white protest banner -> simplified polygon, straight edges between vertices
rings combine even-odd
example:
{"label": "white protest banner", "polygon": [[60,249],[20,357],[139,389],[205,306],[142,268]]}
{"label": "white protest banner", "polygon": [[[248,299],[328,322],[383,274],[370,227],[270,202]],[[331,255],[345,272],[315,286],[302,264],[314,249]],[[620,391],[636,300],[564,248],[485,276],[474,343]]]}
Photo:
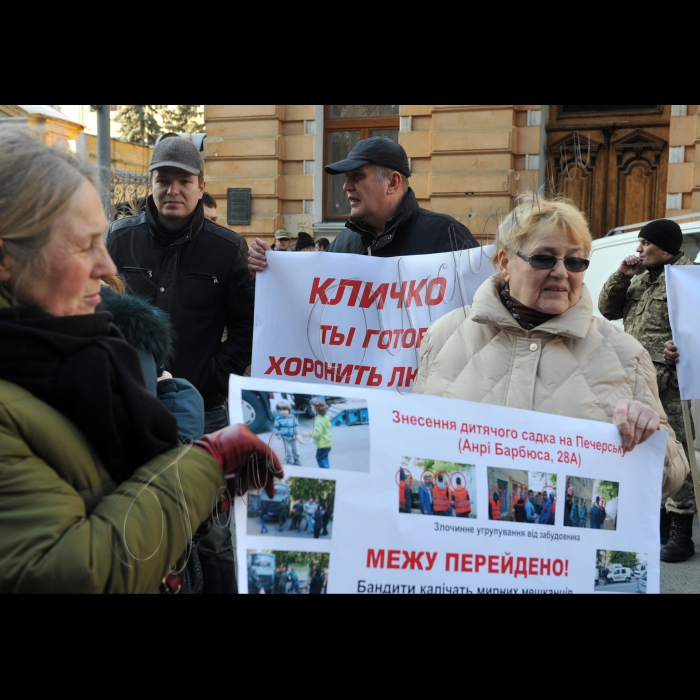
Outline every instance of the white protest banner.
{"label": "white protest banner", "polygon": [[661,432],[629,454],[624,451],[618,430],[611,425],[447,399],[347,387],[231,377],[231,422],[242,421],[242,401],[265,400],[270,420],[256,432],[287,465],[283,480],[276,479],[274,499],[256,489],[235,500],[240,590],[250,593],[475,593],[660,593],[658,515],[667,435]]}
{"label": "white protest banner", "polygon": [[678,377],[682,400],[700,400],[700,322],[700,311],[696,308],[700,297],[700,266],[688,266],[666,266],[666,278],[669,312],[674,341],[679,350],[680,360],[678,367]]}
{"label": "white protest banner", "polygon": [[470,304],[478,287],[495,272],[488,259],[493,250],[492,246],[453,253],[397,258],[387,258],[321,253],[295,254],[277,252],[268,254],[268,269],[257,276],[255,330],[252,375],[256,377],[270,376],[309,382],[326,382],[374,388],[393,388],[410,390],[414,383],[420,356],[420,343],[428,328],[443,315]]}

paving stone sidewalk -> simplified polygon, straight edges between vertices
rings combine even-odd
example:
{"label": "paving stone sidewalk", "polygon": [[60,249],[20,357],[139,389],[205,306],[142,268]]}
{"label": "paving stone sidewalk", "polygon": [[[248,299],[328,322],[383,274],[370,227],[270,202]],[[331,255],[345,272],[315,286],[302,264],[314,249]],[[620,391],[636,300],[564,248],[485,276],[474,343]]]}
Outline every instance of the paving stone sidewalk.
{"label": "paving stone sidewalk", "polygon": [[[697,515],[696,515],[694,530],[694,541],[696,545],[696,554],[687,562],[680,564],[662,564],[661,577],[661,588],[662,594],[700,594],[700,528]],[[699,463],[700,461],[700,452],[696,452]]]}

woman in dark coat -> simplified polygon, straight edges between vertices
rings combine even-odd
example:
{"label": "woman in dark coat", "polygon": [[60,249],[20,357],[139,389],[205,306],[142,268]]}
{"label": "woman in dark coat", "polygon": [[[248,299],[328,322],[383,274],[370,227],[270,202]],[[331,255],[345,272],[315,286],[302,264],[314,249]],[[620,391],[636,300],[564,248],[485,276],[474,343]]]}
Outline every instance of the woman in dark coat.
{"label": "woman in dark coat", "polygon": [[324,515],[327,511],[320,504],[314,516],[314,538],[319,540],[324,523]]}
{"label": "woman in dark coat", "polygon": [[310,583],[309,590],[309,594],[314,595],[320,595],[322,592],[324,587],[325,581],[321,567],[316,567],[315,574],[312,579]]}
{"label": "woman in dark coat", "polygon": [[328,527],[330,521],[331,515],[330,505],[326,504],[324,509],[323,522],[323,529],[322,536],[329,536]]}

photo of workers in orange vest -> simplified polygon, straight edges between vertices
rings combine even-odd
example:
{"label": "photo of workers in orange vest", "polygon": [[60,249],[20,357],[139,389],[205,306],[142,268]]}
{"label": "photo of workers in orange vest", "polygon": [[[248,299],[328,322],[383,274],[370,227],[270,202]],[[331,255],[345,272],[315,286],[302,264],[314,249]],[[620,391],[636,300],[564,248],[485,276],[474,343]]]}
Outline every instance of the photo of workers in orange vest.
{"label": "photo of workers in orange vest", "polygon": [[556,525],[557,483],[557,475],[542,472],[513,469],[487,468],[487,475],[489,494],[489,518],[494,521],[552,526]]}
{"label": "photo of workers in orange vest", "polygon": [[490,520],[495,521],[500,521],[501,519],[502,508],[501,507],[501,495],[499,490],[494,490],[491,495],[489,502],[489,516]]}
{"label": "photo of workers in orange vest", "polygon": [[476,494],[476,467],[471,465],[447,462],[424,458],[404,457],[401,462],[401,466],[394,477],[399,493],[399,513],[439,517],[477,518],[478,505],[471,497]]}
{"label": "photo of workers in orange vest", "polygon": [[526,523],[525,505],[527,500],[527,490],[521,485],[514,484],[513,497],[513,513],[515,522]]}
{"label": "photo of workers in orange vest", "polygon": [[437,475],[437,480],[433,488],[433,511],[435,516],[442,517],[452,517],[452,497],[451,490],[448,483],[448,478],[446,474],[441,473]]}
{"label": "photo of workers in orange vest", "polygon": [[469,492],[463,484],[463,480],[461,476],[456,476],[454,480],[453,499],[453,505],[456,517],[461,518],[469,518],[472,512],[472,507]]}
{"label": "photo of workers in orange vest", "polygon": [[399,473],[399,512],[404,513],[411,514],[413,506],[413,493],[411,488],[413,479],[409,470],[401,469]]}

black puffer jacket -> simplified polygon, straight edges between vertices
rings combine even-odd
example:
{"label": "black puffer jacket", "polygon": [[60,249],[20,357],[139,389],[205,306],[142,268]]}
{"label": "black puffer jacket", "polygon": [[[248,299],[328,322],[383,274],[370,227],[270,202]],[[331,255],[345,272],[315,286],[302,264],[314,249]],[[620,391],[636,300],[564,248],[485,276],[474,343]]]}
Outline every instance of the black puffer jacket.
{"label": "black puffer jacket", "polygon": [[[116,265],[129,286],[129,290],[167,313],[171,319],[175,335],[172,358],[166,362],[166,368],[173,376],[187,379],[201,392],[208,411],[222,404],[227,394],[229,374],[243,374],[251,362],[254,314],[254,283],[247,269],[247,245],[242,237],[205,219],[201,201],[195,211],[188,227],[175,241],[161,225],[153,199],[149,197],[146,212],[139,216],[114,222],[107,232],[107,247]],[[223,329],[228,328],[228,340],[222,344]]]}
{"label": "black puffer jacket", "polygon": [[351,218],[344,229],[329,247],[328,252],[357,254],[384,257],[395,257],[441,253],[473,248],[479,245],[467,227],[452,217],[420,208],[413,191],[410,187],[397,213],[387,224],[384,234],[375,240],[369,228],[361,221]]}

